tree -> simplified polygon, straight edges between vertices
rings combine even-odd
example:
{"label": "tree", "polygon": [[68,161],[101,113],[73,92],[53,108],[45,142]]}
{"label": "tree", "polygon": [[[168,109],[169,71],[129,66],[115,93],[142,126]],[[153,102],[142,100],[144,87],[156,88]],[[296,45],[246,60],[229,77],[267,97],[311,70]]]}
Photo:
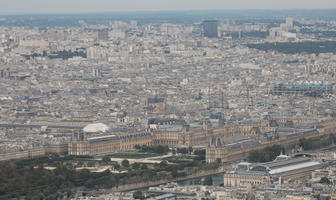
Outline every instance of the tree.
{"label": "tree", "polygon": [[173,178],[177,178],[178,177],[178,173],[177,169],[173,169],[171,172],[171,174]]}
{"label": "tree", "polygon": [[188,152],[190,155],[193,151],[193,148],[191,147],[188,148]]}
{"label": "tree", "polygon": [[300,139],[300,146],[305,150],[309,150],[316,149],[330,145],[334,142],[335,142],[334,139],[335,136],[333,135],[329,135],[331,136],[323,136],[314,138],[310,138],[308,139],[304,138]]}
{"label": "tree", "polygon": [[322,177],[320,181],[321,184],[327,184],[327,185],[331,184],[331,181],[326,177]]}
{"label": "tree", "polygon": [[95,186],[95,182],[94,179],[91,178],[87,180],[84,184],[84,186],[91,189],[92,188]]}
{"label": "tree", "polygon": [[121,166],[117,163],[115,163],[112,165],[115,170],[119,170]]}
{"label": "tree", "polygon": [[87,164],[88,167],[94,167],[95,165],[95,163],[91,161],[90,160]]}
{"label": "tree", "polygon": [[206,150],[204,149],[200,149],[202,150],[196,150],[195,149],[194,154],[198,156],[194,158],[196,159],[194,160],[205,160],[206,156]]}
{"label": "tree", "polygon": [[208,176],[204,179],[203,184],[204,185],[213,185],[213,183],[212,176]]}
{"label": "tree", "polygon": [[78,161],[77,166],[83,166],[84,162],[82,161]]}
{"label": "tree", "polygon": [[103,156],[102,161],[106,163],[110,162],[111,160],[109,156],[108,155],[104,155],[106,156]]}
{"label": "tree", "polygon": [[166,160],[162,160],[164,161],[161,161],[159,165],[161,169],[162,168],[166,168],[168,166],[168,162]]}
{"label": "tree", "polygon": [[156,153],[160,154],[169,152],[169,147],[167,146],[157,145],[159,146],[147,146],[143,145],[145,146],[141,146],[141,152]]}
{"label": "tree", "polygon": [[142,191],[137,191],[133,193],[133,198],[136,199],[144,199],[144,197]]}
{"label": "tree", "polygon": [[176,155],[176,149],[174,147],[172,150],[172,154],[175,155]]}
{"label": "tree", "polygon": [[105,184],[106,189],[107,188],[110,188],[116,185],[117,184],[117,180],[115,176],[112,176],[108,177],[108,178]]}
{"label": "tree", "polygon": [[141,167],[142,170],[147,170],[148,169],[147,164],[142,164]]}
{"label": "tree", "polygon": [[186,154],[188,153],[188,149],[186,148],[177,148],[177,153]]}
{"label": "tree", "polygon": [[199,178],[194,180],[194,185],[201,185],[201,179]]}
{"label": "tree", "polygon": [[80,179],[85,180],[89,179],[91,174],[89,173],[91,172],[87,169],[83,169],[79,171],[78,175]]}
{"label": "tree", "polygon": [[140,169],[140,164],[138,163],[133,163],[132,166],[133,169],[136,170]]}
{"label": "tree", "polygon": [[299,140],[300,144],[301,147],[305,150],[311,150],[312,148],[312,142],[305,138],[303,138]]}
{"label": "tree", "polygon": [[68,198],[71,197],[72,193],[72,191],[71,190],[67,190],[66,193],[66,194]]}
{"label": "tree", "polygon": [[130,164],[128,160],[123,160],[121,164],[122,164],[122,166],[127,168],[131,165]]}
{"label": "tree", "polygon": [[268,162],[273,160],[279,155],[280,155],[284,148],[279,145],[272,145],[274,146],[265,147],[267,148],[254,150],[249,151],[248,156],[248,160],[251,162]]}
{"label": "tree", "polygon": [[160,146],[156,146],[154,154],[155,153],[165,153],[169,152],[169,147],[167,146],[158,145]]}

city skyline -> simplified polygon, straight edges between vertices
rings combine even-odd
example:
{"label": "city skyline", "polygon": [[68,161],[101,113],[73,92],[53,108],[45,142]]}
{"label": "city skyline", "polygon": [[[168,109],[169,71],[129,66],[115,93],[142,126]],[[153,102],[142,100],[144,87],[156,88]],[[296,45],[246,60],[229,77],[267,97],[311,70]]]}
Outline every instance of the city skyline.
{"label": "city skyline", "polygon": [[169,0],[66,0],[15,0],[11,1],[0,0],[0,199],[57,200],[121,199],[126,200],[144,199],[151,200],[185,199],[228,200],[265,199],[280,200],[336,199],[336,3],[320,0],[317,4],[311,0],[278,1],[270,0]]}
{"label": "city skyline", "polygon": [[64,0],[57,1],[51,0],[46,1],[40,0],[25,1],[21,0],[15,0],[11,1],[5,0],[1,0],[0,14],[44,14],[51,13],[55,14],[70,13],[88,13],[111,12],[124,12],[147,11],[162,11],[185,10],[257,10],[270,10],[293,9],[329,9],[336,8],[336,2],[332,2],[328,0],[315,1],[311,0],[298,0],[294,2],[289,0],[280,1],[268,0],[256,0],[252,1],[242,0],[235,1],[231,0],[220,1],[220,0],[199,1],[185,0],[181,1],[173,0],[169,1],[141,0],[142,1],[126,0],[122,1],[118,0],[109,1],[105,0],[92,1],[88,0],[72,0],[68,1]]}

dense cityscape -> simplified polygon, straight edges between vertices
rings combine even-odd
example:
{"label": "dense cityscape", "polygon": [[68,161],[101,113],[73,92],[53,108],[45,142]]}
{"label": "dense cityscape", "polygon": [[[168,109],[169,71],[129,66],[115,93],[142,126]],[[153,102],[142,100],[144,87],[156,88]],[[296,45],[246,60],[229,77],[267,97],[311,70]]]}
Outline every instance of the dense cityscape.
{"label": "dense cityscape", "polygon": [[336,98],[335,94],[336,52],[336,21],[335,10],[320,11],[315,10],[307,17],[307,11],[298,11],[257,14],[251,11],[239,17],[228,17],[232,12],[217,11],[213,14],[193,12],[187,13],[164,13],[156,19],[156,13],[58,16],[38,15],[0,16],[0,199],[224,199],[291,199],[295,200],[318,199],[336,199]]}

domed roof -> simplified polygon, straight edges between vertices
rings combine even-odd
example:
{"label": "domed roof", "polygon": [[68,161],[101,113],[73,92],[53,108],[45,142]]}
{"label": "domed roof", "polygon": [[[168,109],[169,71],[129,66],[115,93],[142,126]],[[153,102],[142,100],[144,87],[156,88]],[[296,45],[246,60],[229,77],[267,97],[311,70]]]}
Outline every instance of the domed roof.
{"label": "domed roof", "polygon": [[92,133],[99,132],[105,132],[110,129],[109,128],[107,125],[106,125],[102,123],[96,123],[94,124],[90,124],[84,127],[83,131],[86,132]]}

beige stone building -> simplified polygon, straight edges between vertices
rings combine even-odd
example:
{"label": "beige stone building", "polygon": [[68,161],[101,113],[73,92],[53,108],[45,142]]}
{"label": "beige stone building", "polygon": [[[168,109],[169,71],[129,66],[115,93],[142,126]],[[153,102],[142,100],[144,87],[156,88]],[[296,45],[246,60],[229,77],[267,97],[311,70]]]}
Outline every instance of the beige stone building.
{"label": "beige stone building", "polygon": [[130,150],[134,149],[135,145],[150,145],[152,141],[151,135],[147,133],[141,133],[133,134],[122,136],[111,135],[96,137],[87,138],[87,134],[83,132],[77,132],[73,134],[72,139],[68,145],[68,155],[90,155],[107,154],[122,151]]}
{"label": "beige stone building", "polygon": [[266,163],[260,164],[256,164],[252,165],[251,163],[243,162],[239,163],[236,167],[234,171],[228,172],[224,174],[224,187],[236,187],[245,186],[249,184],[253,185],[258,184],[256,185],[268,184],[272,179],[272,182],[277,182],[281,184],[291,179],[299,179],[306,176],[311,176],[313,171],[322,167],[322,165],[318,162],[306,157],[293,158],[284,155],[280,155],[273,161]]}
{"label": "beige stone building", "polygon": [[177,127],[170,127],[163,129],[156,129],[151,131],[153,138],[153,145],[167,145],[171,147],[190,147],[194,146],[201,145],[207,146],[210,140],[214,137],[224,139],[228,139],[237,135],[241,135],[246,137],[253,138],[257,137],[260,132],[258,125],[254,124],[234,124],[226,125],[222,127],[215,127],[207,120],[203,120],[202,124],[196,127],[192,127],[188,125]]}

